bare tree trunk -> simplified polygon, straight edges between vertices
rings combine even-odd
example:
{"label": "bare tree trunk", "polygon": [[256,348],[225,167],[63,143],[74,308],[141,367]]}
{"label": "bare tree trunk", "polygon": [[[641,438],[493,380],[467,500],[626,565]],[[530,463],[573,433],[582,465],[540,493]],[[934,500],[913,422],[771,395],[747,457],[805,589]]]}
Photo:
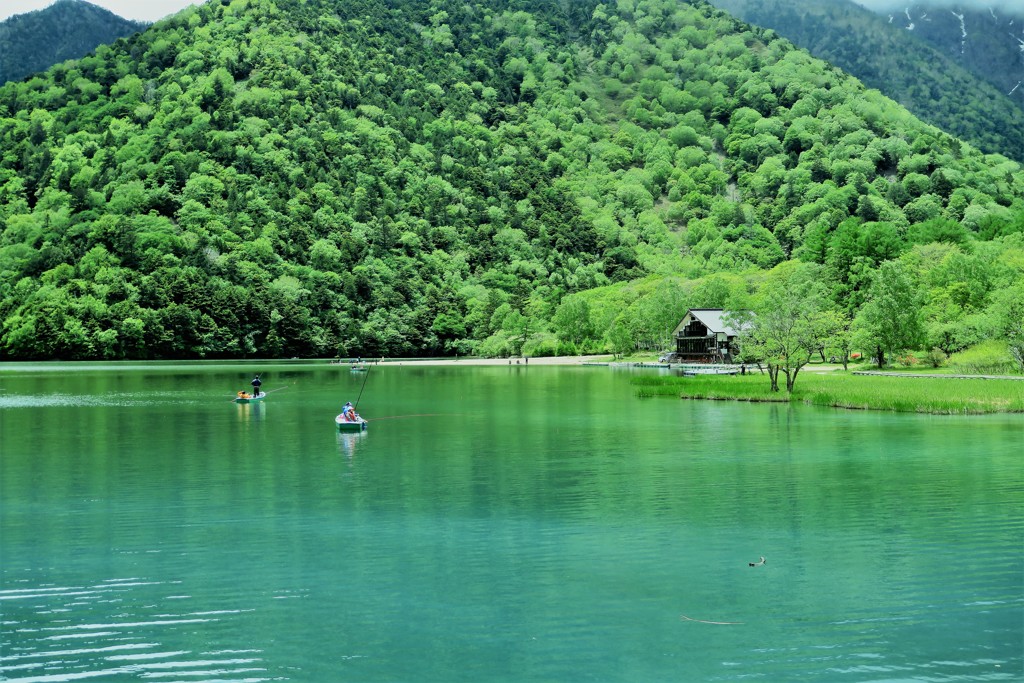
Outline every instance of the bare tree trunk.
{"label": "bare tree trunk", "polygon": [[786,373],[787,381],[787,392],[792,393],[796,380],[798,374],[800,370],[800,367],[795,367],[792,371],[792,373],[788,372]]}
{"label": "bare tree trunk", "polygon": [[1011,337],[1008,345],[1011,357],[1012,357],[1017,365],[1020,372],[1024,373],[1024,335],[1015,335]]}

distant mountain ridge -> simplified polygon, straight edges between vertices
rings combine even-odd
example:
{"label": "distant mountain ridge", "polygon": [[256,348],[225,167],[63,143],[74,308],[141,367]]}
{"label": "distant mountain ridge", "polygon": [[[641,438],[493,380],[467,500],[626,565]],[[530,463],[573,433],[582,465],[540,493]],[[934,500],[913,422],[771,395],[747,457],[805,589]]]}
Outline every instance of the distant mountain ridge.
{"label": "distant mountain ridge", "polygon": [[987,7],[983,9],[972,9],[959,2],[950,7],[932,2],[919,2],[886,14],[890,23],[912,32],[918,38],[926,42],[977,76],[999,88],[1002,92],[1013,97],[1018,106],[1024,107],[1024,31],[1024,3],[1015,11],[1008,7]]}
{"label": "distant mountain ridge", "polygon": [[921,118],[989,153],[996,152],[1024,161],[1024,85],[1017,86],[1024,77],[1024,48],[1013,45],[1024,38],[1024,17],[1018,19],[1002,10],[970,11],[933,3],[915,3],[896,10],[874,12],[851,0],[713,0],[713,4],[752,24],[772,29],[814,55],[832,63],[902,104]]}
{"label": "distant mountain ridge", "polygon": [[59,0],[43,10],[12,16],[0,24],[0,83],[23,78],[33,73],[44,71],[50,67],[65,60],[83,57],[100,45],[110,43],[145,29],[149,24],[125,19],[107,10],[83,0]]}

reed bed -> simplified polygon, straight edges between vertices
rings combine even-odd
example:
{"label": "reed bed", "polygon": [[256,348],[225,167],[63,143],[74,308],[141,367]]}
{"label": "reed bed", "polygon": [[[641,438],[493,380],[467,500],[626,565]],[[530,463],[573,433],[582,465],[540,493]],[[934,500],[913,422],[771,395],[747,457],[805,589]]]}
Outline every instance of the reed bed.
{"label": "reed bed", "polygon": [[956,379],[857,376],[837,372],[825,374],[800,374],[794,392],[770,392],[766,375],[681,377],[673,376],[644,377],[634,380],[640,397],[668,396],[696,399],[789,402],[796,402],[829,407],[937,414],[975,414],[1024,412],[1024,381],[991,379]]}
{"label": "reed bed", "polygon": [[640,397],[668,396],[695,399],[707,399],[788,402],[791,398],[784,392],[770,392],[767,376],[751,375],[742,376],[712,375],[698,375],[691,377],[669,376],[658,376],[638,377],[633,382]]}

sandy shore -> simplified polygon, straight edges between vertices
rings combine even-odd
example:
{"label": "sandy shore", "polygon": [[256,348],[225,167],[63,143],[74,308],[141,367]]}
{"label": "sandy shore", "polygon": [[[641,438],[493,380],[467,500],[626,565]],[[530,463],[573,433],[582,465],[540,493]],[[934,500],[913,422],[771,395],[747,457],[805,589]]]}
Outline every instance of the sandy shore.
{"label": "sandy shore", "polygon": [[563,356],[557,357],[503,358],[470,358],[425,360],[413,359],[384,359],[383,364],[388,365],[394,364],[413,365],[514,365],[578,365],[584,363],[600,363],[613,362],[614,357],[610,354],[605,355]]}

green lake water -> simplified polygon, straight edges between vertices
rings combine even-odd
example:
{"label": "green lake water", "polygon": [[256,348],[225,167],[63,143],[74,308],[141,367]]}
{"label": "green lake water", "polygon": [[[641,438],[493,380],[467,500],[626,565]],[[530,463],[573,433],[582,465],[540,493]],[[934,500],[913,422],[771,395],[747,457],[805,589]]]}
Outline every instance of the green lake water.
{"label": "green lake water", "polygon": [[[1024,416],[943,417],[635,397],[631,371],[607,367],[381,365],[363,375],[335,365],[294,362],[270,364],[0,364],[0,679],[14,681],[349,681],[354,682],[1003,681],[1024,681]],[[332,420],[346,400],[355,400],[366,381],[358,411],[372,421],[365,433],[338,434]],[[230,402],[261,371],[267,402],[245,406]]]}

